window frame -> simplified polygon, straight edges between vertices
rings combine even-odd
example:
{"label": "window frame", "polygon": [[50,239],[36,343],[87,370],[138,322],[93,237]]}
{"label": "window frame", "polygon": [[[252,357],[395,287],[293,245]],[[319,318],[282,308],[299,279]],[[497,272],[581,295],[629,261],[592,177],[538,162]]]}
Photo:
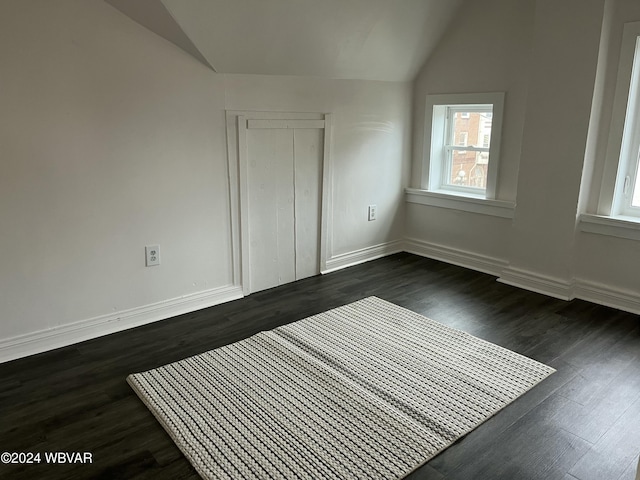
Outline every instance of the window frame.
{"label": "window frame", "polygon": [[[425,127],[424,138],[422,188],[432,192],[483,199],[495,199],[497,186],[504,105],[504,92],[492,93],[444,94],[426,95]],[[463,148],[468,151],[489,151],[489,157],[486,188],[466,187],[444,184],[443,179],[447,165],[446,158],[446,139],[448,125],[447,118],[448,109],[473,111],[478,110],[486,111],[485,105],[492,105],[492,124],[489,148],[467,146]]]}
{"label": "window frame", "polygon": [[605,164],[596,214],[614,219],[629,220],[640,223],[640,207],[631,206],[634,189],[640,189],[640,184],[635,184],[640,166],[640,22],[629,22],[624,25],[617,76],[611,122],[607,144]]}
{"label": "window frame", "polygon": [[624,124],[615,190],[614,189],[613,216],[623,216],[640,217],[640,206],[632,206],[634,189],[640,189],[640,185],[637,184],[638,168],[640,161],[640,42],[640,34],[635,40],[632,68]]}

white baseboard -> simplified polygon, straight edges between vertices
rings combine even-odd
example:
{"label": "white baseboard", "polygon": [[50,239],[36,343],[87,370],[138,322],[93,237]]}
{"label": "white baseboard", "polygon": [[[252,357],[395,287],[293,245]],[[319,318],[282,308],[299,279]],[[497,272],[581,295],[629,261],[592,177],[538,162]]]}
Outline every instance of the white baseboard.
{"label": "white baseboard", "polygon": [[436,244],[413,238],[407,238],[403,249],[407,252],[475,270],[497,276],[500,274],[507,264],[506,260]]}
{"label": "white baseboard", "polygon": [[0,340],[0,363],[66,346],[105,335],[128,329],[237,299],[243,297],[242,288],[237,286],[225,286],[127,310],[121,311],[84,320],[3,340]]}
{"label": "white baseboard", "polygon": [[[565,300],[576,298],[640,315],[640,296],[638,292],[615,288],[583,279],[575,279],[573,283],[508,266],[506,260],[434,244],[416,239],[407,239],[378,245],[335,256],[329,260],[323,274],[403,251],[457,265],[497,276],[499,282]],[[144,306],[118,312],[7,339],[0,340],[0,363],[62,347],[110,334],[241,298],[243,297],[242,287],[230,285]]]}
{"label": "white baseboard", "polygon": [[577,278],[569,281],[508,266],[508,262],[504,260],[427,242],[412,237],[405,240],[404,251],[498,276],[496,281],[563,300],[569,300],[576,298],[640,315],[640,293],[612,287],[599,283]]}
{"label": "white baseboard", "polygon": [[571,300],[573,298],[573,282],[558,278],[549,276],[541,275],[528,270],[511,267],[507,267],[502,272],[500,276],[497,280],[502,283],[514,286],[563,300]]}
{"label": "white baseboard", "polygon": [[403,251],[404,242],[399,240],[360,249],[346,253],[333,256],[326,262],[326,268],[320,272],[324,274],[359,264]]}
{"label": "white baseboard", "polygon": [[603,284],[582,279],[576,277],[574,285],[574,297],[594,303],[618,309],[640,315],[640,293],[622,289],[609,287]]}

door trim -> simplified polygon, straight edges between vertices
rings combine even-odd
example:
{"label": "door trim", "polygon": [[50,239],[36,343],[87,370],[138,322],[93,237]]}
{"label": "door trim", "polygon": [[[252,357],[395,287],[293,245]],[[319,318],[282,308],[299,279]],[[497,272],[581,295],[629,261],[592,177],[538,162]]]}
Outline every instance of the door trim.
{"label": "door trim", "polygon": [[331,228],[330,213],[332,209],[332,165],[330,152],[332,128],[332,114],[236,111],[226,110],[228,165],[230,204],[231,236],[230,240],[232,253],[231,264],[233,285],[242,288],[243,294],[248,296],[251,292],[250,279],[248,206],[247,145],[247,128],[305,128],[324,129],[324,138],[321,181],[320,246],[320,272],[325,271],[331,248]]}

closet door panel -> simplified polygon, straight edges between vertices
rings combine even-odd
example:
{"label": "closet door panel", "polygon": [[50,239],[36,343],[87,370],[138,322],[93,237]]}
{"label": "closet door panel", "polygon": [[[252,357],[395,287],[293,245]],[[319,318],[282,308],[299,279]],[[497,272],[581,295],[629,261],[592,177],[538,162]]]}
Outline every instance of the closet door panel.
{"label": "closet door panel", "polygon": [[294,170],[293,131],[282,129],[248,129],[247,134],[247,170],[250,284],[251,293],[290,282],[295,280]]}
{"label": "closet door panel", "polygon": [[295,265],[296,279],[300,279],[319,274],[319,243],[321,210],[322,170],[324,129],[294,129],[295,192],[295,241],[296,261]]}

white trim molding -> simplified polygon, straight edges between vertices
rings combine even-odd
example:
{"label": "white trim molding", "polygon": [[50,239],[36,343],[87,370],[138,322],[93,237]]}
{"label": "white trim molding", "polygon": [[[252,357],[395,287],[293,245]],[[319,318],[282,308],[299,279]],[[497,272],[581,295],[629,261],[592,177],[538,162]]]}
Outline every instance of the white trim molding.
{"label": "white trim molding", "polygon": [[464,196],[447,193],[437,192],[420,189],[410,188],[405,188],[405,195],[406,202],[457,210],[512,219],[514,216],[516,204],[513,202]]}
{"label": "white trim molding", "polygon": [[321,271],[322,275],[335,271],[348,267],[357,265],[369,261],[404,251],[404,241],[398,240],[372,246],[333,256],[326,261],[326,268]]}
{"label": "white trim molding", "polygon": [[[446,139],[449,126],[448,112],[455,107],[468,107],[469,111],[478,110],[483,111],[487,105],[491,105],[492,115],[492,126],[490,136],[489,159],[486,183],[486,189],[461,188],[462,194],[471,194],[475,191],[486,198],[495,198],[497,187],[498,167],[500,154],[503,112],[504,108],[504,92],[492,93],[436,94],[426,95],[425,114],[425,124],[423,149],[423,175],[421,186],[430,190],[441,189],[449,189],[450,180],[444,180],[447,176],[445,167],[446,159],[445,151],[449,145]],[[481,150],[485,148],[475,146]]]}
{"label": "white trim molding", "polygon": [[496,281],[506,284],[567,301],[573,299],[573,281],[568,281],[560,278],[543,275],[528,270],[512,267],[506,267]]}
{"label": "white trim molding", "polygon": [[246,129],[294,129],[298,128],[317,129],[325,129],[325,123],[324,119],[320,120],[308,119],[247,119]]}
{"label": "white trim molding", "polygon": [[592,233],[634,240],[640,240],[640,218],[628,218],[586,214],[582,214],[579,219],[580,223],[580,230],[583,232]]}
{"label": "white trim molding", "polygon": [[497,277],[507,265],[507,261],[502,259],[436,244],[413,238],[409,238],[405,240],[405,251],[410,253],[456,265],[490,274]]}
{"label": "white trim molding", "polygon": [[251,264],[249,242],[249,221],[247,157],[247,131],[251,129],[286,129],[305,128],[324,129],[324,136],[322,166],[321,207],[319,214],[320,231],[319,246],[320,274],[327,270],[326,261],[331,248],[332,228],[331,215],[332,175],[331,154],[332,114],[315,112],[286,112],[226,110],[228,168],[229,178],[231,226],[231,237],[234,285],[242,287],[244,295],[249,295],[252,291],[250,281]]}
{"label": "white trim molding", "polygon": [[152,304],[112,313],[11,338],[0,341],[0,363],[66,346],[173,317],[237,299],[242,298],[242,288],[235,286],[224,286]]}
{"label": "white trim molding", "polygon": [[574,294],[576,298],[640,315],[640,293],[628,290],[618,288],[614,288],[600,283],[594,282],[579,278],[574,279]]}

